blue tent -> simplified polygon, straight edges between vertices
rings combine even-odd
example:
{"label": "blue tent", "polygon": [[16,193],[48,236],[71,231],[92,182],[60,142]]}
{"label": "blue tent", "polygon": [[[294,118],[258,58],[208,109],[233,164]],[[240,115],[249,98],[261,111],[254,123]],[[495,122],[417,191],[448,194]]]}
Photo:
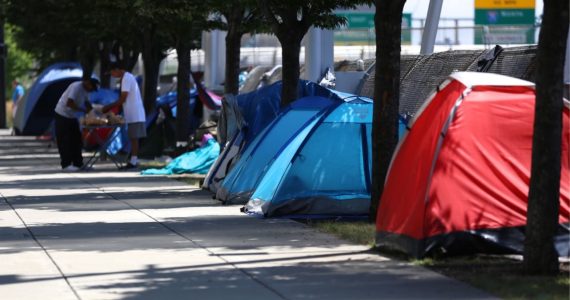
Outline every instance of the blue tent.
{"label": "blue tent", "polygon": [[[229,191],[229,197],[237,197],[249,199],[244,209],[245,212],[265,217],[289,215],[323,215],[327,216],[356,215],[367,215],[370,200],[371,154],[371,133],[373,109],[372,101],[367,98],[349,98],[341,102],[326,101],[317,97],[309,97],[297,101],[273,123],[259,142],[256,148],[265,152],[252,153],[251,161],[244,163],[245,167],[236,170],[248,172],[234,182]],[[254,185],[244,185],[243,181],[255,181]],[[258,173],[250,174],[256,168],[262,169]],[[269,145],[277,146],[270,149],[264,149]],[[287,131],[280,134],[280,130]]]}
{"label": "blue tent", "polygon": [[[226,145],[225,146],[218,159],[209,172],[202,187],[216,193],[227,174],[240,159],[243,153],[257,136],[274,120],[281,110],[280,105],[282,82],[277,83],[264,87],[250,93],[239,95],[235,101],[230,99],[225,99],[223,103],[221,119],[219,124],[223,124],[225,128],[218,129],[218,134],[228,139],[220,141]],[[301,97],[312,96],[318,96],[339,101],[347,96],[325,88],[313,82],[301,80],[299,83],[299,89],[298,94]]]}
{"label": "blue tent", "polygon": [[69,62],[67,63],[58,63],[50,66],[42,72],[18,105],[14,123],[15,132],[19,135],[40,135],[45,133],[49,128],[53,120],[55,114],[54,110],[58,100],[68,86],[73,82],[81,79],[83,73],[81,67],[78,63]]}
{"label": "blue tent", "polygon": [[326,108],[340,102],[316,96],[309,96],[296,101],[291,105],[260,133],[243,153],[240,160],[235,164],[234,168],[230,171],[217,191],[216,198],[228,204],[243,204],[248,201],[259,180],[265,171],[265,167],[272,161],[282,148],[286,146],[295,135],[311,123],[314,119],[323,114]]}
{"label": "blue tent", "polygon": [[[157,108],[146,116],[146,123],[147,137],[142,140],[139,156],[152,159],[157,156],[161,156],[166,149],[175,147],[176,137],[175,121],[177,114],[177,92],[170,92],[166,94],[158,97],[155,106]],[[189,127],[190,133],[197,129],[203,116],[203,109],[201,104],[198,100],[198,94],[196,89],[191,89],[189,101],[189,115],[187,116],[190,120]],[[164,118],[158,118],[161,110],[164,114]]]}

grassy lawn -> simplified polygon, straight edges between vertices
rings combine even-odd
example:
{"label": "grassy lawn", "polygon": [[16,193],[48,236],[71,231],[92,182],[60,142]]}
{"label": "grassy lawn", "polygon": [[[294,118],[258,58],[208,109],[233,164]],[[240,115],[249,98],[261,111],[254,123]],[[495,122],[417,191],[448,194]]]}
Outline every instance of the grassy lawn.
{"label": "grassy lawn", "polygon": [[[521,261],[503,256],[482,255],[416,260],[410,260],[401,254],[381,251],[382,255],[387,256],[393,259],[406,260],[414,264],[423,266],[445,275],[467,283],[491,294],[506,299],[570,299],[570,268],[569,263],[561,263],[561,273],[557,276],[528,276],[524,275]],[[374,246],[375,226],[367,222],[353,222],[312,220],[305,222],[320,231],[332,234],[348,241],[372,247]]]}
{"label": "grassy lawn", "polygon": [[361,221],[344,222],[338,221],[330,221],[308,220],[307,224],[315,228],[319,231],[333,234],[342,239],[358,244],[374,247],[374,240],[375,226],[369,222]]}

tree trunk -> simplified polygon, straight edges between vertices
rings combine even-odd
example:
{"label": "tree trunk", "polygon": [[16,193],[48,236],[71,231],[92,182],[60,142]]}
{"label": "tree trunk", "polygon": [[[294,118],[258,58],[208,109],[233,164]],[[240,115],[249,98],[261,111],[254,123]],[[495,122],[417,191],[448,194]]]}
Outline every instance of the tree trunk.
{"label": "tree trunk", "polygon": [[143,98],[146,114],[150,113],[155,109],[157,94],[157,89],[159,73],[159,68],[161,61],[164,57],[164,55],[154,39],[155,35],[152,29],[146,29],[143,34],[143,52],[142,50],[144,69],[144,79]]}
{"label": "tree trunk", "polygon": [[84,47],[81,47],[80,52],[80,63],[82,67],[83,72],[83,76],[91,77],[93,73],[96,61],[96,56],[95,47],[92,45]]}
{"label": "tree trunk", "polygon": [[225,76],[224,93],[237,95],[239,91],[239,81],[240,61],[241,33],[233,32],[229,31],[226,37],[226,59]]}
{"label": "tree trunk", "polygon": [[111,76],[109,72],[110,63],[111,63],[110,59],[111,51],[111,46],[110,42],[103,42],[103,48],[99,50],[100,72],[100,84],[101,88],[110,88]]}
{"label": "tree trunk", "polygon": [[178,57],[177,84],[177,105],[176,128],[176,141],[185,143],[188,142],[190,131],[191,118],[190,109],[190,62],[190,45],[184,40],[180,40],[177,44],[176,49]]}
{"label": "tree trunk", "polygon": [[[138,62],[138,60],[140,52],[134,49],[128,48],[126,48],[124,56],[124,62],[123,66],[131,73],[135,66]],[[164,57],[160,53],[159,58],[160,56],[159,62]]]}
{"label": "tree trunk", "polygon": [[299,60],[301,39],[289,36],[278,36],[280,42],[282,46],[282,92],[281,107],[287,106],[298,98],[298,83],[300,75],[300,65]]}
{"label": "tree trunk", "polygon": [[371,221],[375,221],[379,203],[383,190],[385,181],[392,156],[398,142],[398,125],[399,103],[400,73],[401,29],[402,14],[405,0],[376,0],[375,24],[377,53],[376,51],[376,64],[372,135],[372,178],[371,203],[369,216]]}
{"label": "tree trunk", "polygon": [[232,9],[230,15],[226,16],[228,27],[228,31],[226,37],[226,59],[225,76],[224,93],[237,95],[239,91],[239,77],[241,41],[242,33],[239,29],[243,20],[244,10],[236,5],[236,8]]}
{"label": "tree trunk", "polygon": [[559,268],[558,256],[553,243],[558,224],[560,189],[562,122],[563,102],[563,70],[569,25],[569,1],[551,0],[545,0],[543,19],[539,39],[537,56],[536,95],[531,173],[524,254],[524,264],[527,272],[531,274],[556,274]]}
{"label": "tree trunk", "polygon": [[155,55],[148,53],[144,53],[149,51],[143,50],[144,79],[143,84],[143,99],[145,110],[147,114],[151,112],[155,109],[156,100],[157,96],[157,87],[158,83],[159,71],[160,59]]}

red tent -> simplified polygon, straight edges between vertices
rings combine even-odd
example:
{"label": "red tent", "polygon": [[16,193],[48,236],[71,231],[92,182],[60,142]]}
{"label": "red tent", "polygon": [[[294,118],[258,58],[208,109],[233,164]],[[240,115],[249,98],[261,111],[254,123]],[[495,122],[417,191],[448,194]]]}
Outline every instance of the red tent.
{"label": "red tent", "polygon": [[[410,124],[411,129],[400,142],[392,161],[377,215],[377,245],[400,249],[418,258],[439,251],[450,253],[521,253],[523,247],[530,175],[535,95],[533,83],[505,76],[487,73],[458,72],[451,75],[426,102]],[[554,242],[560,256],[568,256],[569,239],[570,191],[569,143],[570,139],[569,106],[568,101],[564,100],[561,180],[559,222],[559,234]]]}

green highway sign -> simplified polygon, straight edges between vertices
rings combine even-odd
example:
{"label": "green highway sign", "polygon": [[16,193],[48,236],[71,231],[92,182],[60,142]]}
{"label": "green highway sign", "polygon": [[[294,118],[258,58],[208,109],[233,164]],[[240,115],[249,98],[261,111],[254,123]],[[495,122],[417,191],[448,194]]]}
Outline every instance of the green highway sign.
{"label": "green highway sign", "polygon": [[[339,29],[335,30],[334,35],[335,43],[349,45],[371,45],[375,44],[375,35],[374,12],[340,12],[336,14],[345,17],[347,20],[347,24]],[[409,13],[404,13],[402,19],[402,44],[411,44],[411,33],[412,15]]]}
{"label": "green highway sign", "polygon": [[475,44],[531,44],[535,43],[535,31],[534,27],[535,21],[535,0],[475,0],[475,24],[478,28],[475,32]]}
{"label": "green highway sign", "polygon": [[484,25],[533,25],[535,21],[535,9],[479,9],[475,11],[475,24]]}

